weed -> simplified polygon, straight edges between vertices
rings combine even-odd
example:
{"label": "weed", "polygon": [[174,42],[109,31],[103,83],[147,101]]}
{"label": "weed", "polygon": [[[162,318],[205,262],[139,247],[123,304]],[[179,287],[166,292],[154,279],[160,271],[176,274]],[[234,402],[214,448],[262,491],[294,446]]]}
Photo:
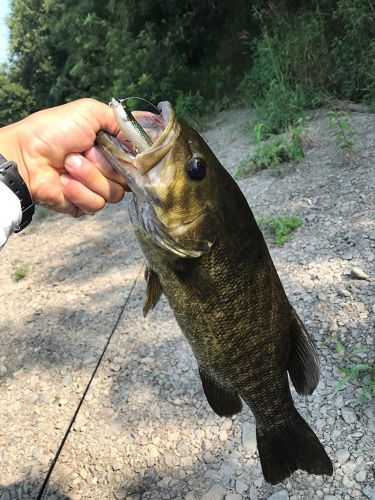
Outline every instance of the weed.
{"label": "weed", "polygon": [[270,141],[261,143],[261,140],[268,131],[267,125],[260,123],[254,126],[255,139],[258,144],[253,156],[248,155],[238,165],[235,175],[236,178],[241,178],[248,175],[263,169],[272,168],[276,174],[281,175],[280,165],[285,162],[291,162],[298,163],[304,156],[301,137],[302,133],[302,125],[291,129],[287,133],[284,137],[271,136]]}
{"label": "weed", "polygon": [[349,121],[349,114],[344,111],[337,111],[333,110],[329,112],[329,127],[335,139],[337,149],[342,151],[349,155],[352,153],[354,148],[359,142],[354,139],[359,135],[352,127]]}
{"label": "weed", "polygon": [[302,224],[301,220],[297,217],[279,216],[268,216],[260,219],[259,224],[261,228],[270,230],[274,235],[274,243],[281,245],[285,243],[292,232],[296,229]]}
{"label": "weed", "polygon": [[26,277],[28,272],[28,265],[26,264],[18,263],[20,264],[16,264],[16,266],[12,275],[13,280],[17,282]]}
{"label": "weed", "polygon": [[363,362],[362,359],[358,359],[357,355],[361,353],[363,354],[367,353],[367,349],[363,347],[359,347],[354,349],[346,349],[344,345],[337,341],[333,336],[332,340],[336,342],[336,350],[341,357],[347,361],[347,366],[339,368],[340,378],[337,384],[337,389],[340,389],[351,383],[357,385],[361,385],[361,392],[356,402],[360,403],[372,399],[375,395],[375,364],[367,362]]}

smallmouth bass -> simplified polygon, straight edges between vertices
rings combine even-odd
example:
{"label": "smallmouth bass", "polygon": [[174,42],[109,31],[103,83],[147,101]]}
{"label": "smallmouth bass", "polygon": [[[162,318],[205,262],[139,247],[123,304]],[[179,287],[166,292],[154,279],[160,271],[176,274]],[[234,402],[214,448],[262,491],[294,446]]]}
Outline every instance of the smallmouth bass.
{"label": "smallmouth bass", "polygon": [[98,132],[97,143],[111,164],[125,176],[133,193],[130,215],[136,236],[147,261],[145,315],[156,305],[162,293],[166,296],[177,320],[196,358],[204,392],[211,407],[220,416],[229,417],[241,411],[243,399],[255,416],[258,451],[265,480],[276,485],[299,468],[313,474],[333,474],[332,464],[316,435],[296,410],[290,391],[288,373],[298,394],[312,394],[319,381],[319,362],[316,348],[300,319],[288,300],[264,240],[245,197],[234,180],[220,163],[199,134],[185,123],[177,119],[170,102],[159,103],[160,116],[150,113],[139,116],[139,122],[152,140],[152,145],[139,153],[104,131]]}

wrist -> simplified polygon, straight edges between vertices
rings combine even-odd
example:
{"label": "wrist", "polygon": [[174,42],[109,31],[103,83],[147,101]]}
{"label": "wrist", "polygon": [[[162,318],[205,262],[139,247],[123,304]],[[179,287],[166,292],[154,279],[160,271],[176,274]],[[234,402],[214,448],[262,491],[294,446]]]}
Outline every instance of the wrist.
{"label": "wrist", "polygon": [[26,165],[23,158],[22,149],[19,141],[18,134],[17,124],[13,124],[2,128],[0,128],[0,154],[8,160],[11,161],[11,160],[17,163],[18,170],[25,183],[30,191],[30,181]]}

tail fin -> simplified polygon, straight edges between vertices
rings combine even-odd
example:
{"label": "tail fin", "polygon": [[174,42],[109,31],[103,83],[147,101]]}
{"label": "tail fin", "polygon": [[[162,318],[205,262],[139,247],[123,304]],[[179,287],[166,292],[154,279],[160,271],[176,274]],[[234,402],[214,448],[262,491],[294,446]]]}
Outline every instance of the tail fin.
{"label": "tail fin", "polygon": [[333,471],[332,463],[319,440],[312,430],[300,415],[296,411],[296,420],[290,425],[280,430],[273,430],[269,432],[257,429],[257,440],[258,448],[263,474],[267,482],[272,484],[276,484],[288,477],[296,470],[301,469],[306,471],[311,474],[322,475],[332,475]]}

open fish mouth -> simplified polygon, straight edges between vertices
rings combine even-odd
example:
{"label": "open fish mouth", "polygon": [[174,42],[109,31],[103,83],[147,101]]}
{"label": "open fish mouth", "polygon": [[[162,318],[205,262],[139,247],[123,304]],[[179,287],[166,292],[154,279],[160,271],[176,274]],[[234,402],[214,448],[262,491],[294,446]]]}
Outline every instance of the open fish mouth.
{"label": "open fish mouth", "polygon": [[112,166],[127,180],[129,188],[137,195],[144,191],[144,176],[164,158],[172,146],[174,137],[178,127],[174,110],[171,104],[166,101],[159,103],[157,108],[161,114],[146,112],[136,112],[132,113],[119,101],[112,99],[110,104],[114,111],[114,115],[120,131],[116,136],[102,130],[97,133],[96,143]]}

